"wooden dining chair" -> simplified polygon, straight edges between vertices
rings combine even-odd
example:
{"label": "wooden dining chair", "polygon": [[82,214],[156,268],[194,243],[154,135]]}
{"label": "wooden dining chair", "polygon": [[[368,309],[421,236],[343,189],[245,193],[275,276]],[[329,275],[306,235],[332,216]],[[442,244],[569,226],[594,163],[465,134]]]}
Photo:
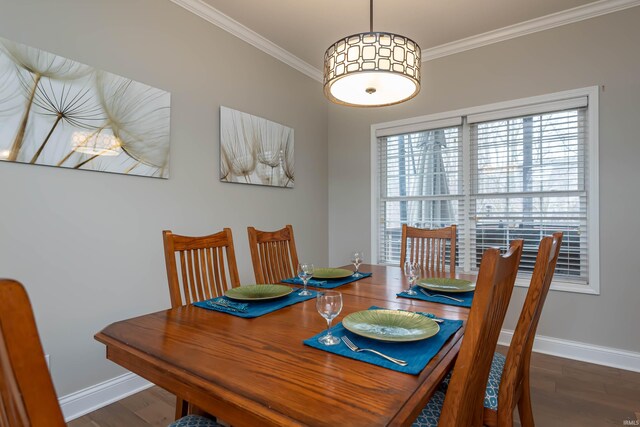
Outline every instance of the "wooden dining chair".
{"label": "wooden dining chair", "polygon": [[298,259],[292,225],[287,225],[283,228],[274,232],[256,230],[254,227],[247,227],[248,232],[249,244],[256,283],[261,284],[275,284],[281,282],[283,279],[295,277],[297,272]]}
{"label": "wooden dining chair", "polygon": [[522,252],[523,240],[512,241],[508,252],[503,257],[497,248],[487,249],[483,256],[476,284],[476,289],[460,349],[446,395],[443,391],[437,390],[415,421],[413,425],[417,427],[470,427],[481,426],[483,422],[483,402],[492,359],[514,286]]}
{"label": "wooden dining chair", "polygon": [[[211,235],[196,237],[177,235],[168,230],[163,230],[163,238],[170,297],[172,308],[224,295],[225,291],[231,287],[236,287],[240,286],[231,229],[225,227],[222,231]],[[194,410],[187,401],[178,396],[176,400],[176,419],[183,417]],[[180,262],[180,274],[178,273],[177,258]]]}
{"label": "wooden dining chair", "polygon": [[[541,240],[528,292],[506,357],[500,353],[496,352],[493,357],[489,378],[486,385],[484,403],[484,424],[488,426],[512,426],[515,406],[518,406],[521,423],[523,427],[534,426],[533,415],[531,407],[529,377],[529,369],[531,353],[536,331],[542,308],[552,280],[560,249],[563,233],[555,233],[551,236],[546,236]],[[449,374],[443,381],[440,387],[441,391],[447,391],[451,375]]]}
{"label": "wooden dining chair", "polygon": [[0,285],[0,427],[27,426],[66,426],[48,369],[29,299],[25,290],[21,284],[13,280],[1,279]]}
{"label": "wooden dining chair", "polygon": [[[0,427],[62,427],[66,426],[46,363],[33,312],[26,290],[19,282],[8,279],[0,279]],[[215,421],[196,415],[191,415],[171,423],[170,427],[222,427]]]}
{"label": "wooden dining chair", "polygon": [[494,387],[493,391],[487,389],[487,394],[492,396],[485,396],[484,423],[488,426],[512,427],[513,423],[514,410],[517,405],[522,427],[534,427],[534,422],[531,401],[529,372],[531,355],[536,331],[546,297],[548,293],[555,270],[564,233],[558,232],[543,238],[540,242],[533,273],[523,307],[510,344],[506,359],[499,353],[495,353],[492,370],[498,373],[504,365],[498,384],[487,384],[487,388]]}
{"label": "wooden dining chair", "polygon": [[403,224],[402,229],[400,264],[401,268],[407,260],[419,263],[424,271],[435,273],[445,273],[448,253],[449,271],[451,277],[455,276],[456,256],[456,242],[457,238],[456,229],[456,225],[438,229],[425,229],[413,227]]}
{"label": "wooden dining chair", "polygon": [[[171,302],[173,308],[222,295],[230,288],[240,286],[231,229],[225,227],[222,231],[211,235],[196,237],[177,235],[168,230],[163,231],[164,250]],[[180,270],[177,266],[177,259],[180,259]]]}

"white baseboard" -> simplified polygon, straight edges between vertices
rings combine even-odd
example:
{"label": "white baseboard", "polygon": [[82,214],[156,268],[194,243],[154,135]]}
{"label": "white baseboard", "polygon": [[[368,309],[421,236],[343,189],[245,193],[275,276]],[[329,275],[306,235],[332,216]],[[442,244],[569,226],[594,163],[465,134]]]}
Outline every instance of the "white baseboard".
{"label": "white baseboard", "polygon": [[86,388],[62,397],[58,399],[66,422],[68,422],[119,400],[148,388],[154,384],[133,373],[127,373],[95,385]]}
{"label": "white baseboard", "polygon": [[[608,347],[601,346],[544,336],[536,335],[533,348],[533,351],[546,354],[601,365],[632,371],[640,372],[640,353]],[[514,331],[512,330],[502,329],[499,339],[499,344],[507,346],[510,344]]]}
{"label": "white baseboard", "polygon": [[[152,386],[153,384],[133,373],[127,373],[114,378],[60,398],[59,400],[62,411],[67,422],[143,390]],[[640,353],[550,337],[537,335],[535,340],[533,350],[537,352],[631,371],[640,372]],[[513,330],[502,329],[498,344],[508,346],[513,335]]]}

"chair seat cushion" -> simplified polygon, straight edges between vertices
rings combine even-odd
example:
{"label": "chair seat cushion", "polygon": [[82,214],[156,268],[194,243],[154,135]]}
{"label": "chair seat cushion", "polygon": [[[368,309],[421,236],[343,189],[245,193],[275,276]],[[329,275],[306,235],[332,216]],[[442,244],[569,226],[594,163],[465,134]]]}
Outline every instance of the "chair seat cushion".
{"label": "chair seat cushion", "polygon": [[[506,357],[500,353],[496,352],[494,354],[491,367],[485,392],[484,407],[491,410],[497,411],[498,405],[498,393],[501,379],[505,364]],[[451,371],[445,377],[439,387],[439,390],[446,393],[451,377]]]}
{"label": "chair seat cushion", "polygon": [[413,423],[411,427],[437,427],[444,402],[445,394],[441,391],[436,391],[425,407],[422,410],[420,414]]}
{"label": "chair seat cushion", "polygon": [[222,425],[213,420],[197,415],[188,415],[177,420],[168,426],[171,427],[223,427]]}

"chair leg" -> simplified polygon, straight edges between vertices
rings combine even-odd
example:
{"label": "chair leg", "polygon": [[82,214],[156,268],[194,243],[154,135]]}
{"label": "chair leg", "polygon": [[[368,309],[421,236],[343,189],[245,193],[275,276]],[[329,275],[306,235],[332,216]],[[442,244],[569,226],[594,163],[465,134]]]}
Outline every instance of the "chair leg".
{"label": "chair leg", "polygon": [[525,371],[525,373],[522,385],[522,391],[520,397],[518,401],[518,409],[520,421],[522,427],[535,427],[533,413],[531,402],[531,399],[529,377],[529,373]]}
{"label": "chair leg", "polygon": [[483,408],[483,424],[488,427],[497,427],[498,425],[498,418],[497,411],[491,410],[492,409]]}
{"label": "chair leg", "polygon": [[514,417],[514,413],[513,409],[501,411],[499,407],[497,414],[496,423],[495,425],[502,427],[513,427],[514,423],[513,419]]}
{"label": "chair leg", "polygon": [[188,415],[189,409],[189,403],[178,396],[176,399],[176,403],[175,418],[177,420],[187,415]]}

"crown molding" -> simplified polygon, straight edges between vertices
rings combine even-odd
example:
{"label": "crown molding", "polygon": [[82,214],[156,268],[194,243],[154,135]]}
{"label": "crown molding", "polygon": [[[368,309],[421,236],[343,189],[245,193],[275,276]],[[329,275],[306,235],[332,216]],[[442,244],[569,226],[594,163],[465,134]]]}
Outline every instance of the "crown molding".
{"label": "crown molding", "polygon": [[640,5],[640,0],[602,0],[548,15],[466,38],[434,47],[422,50],[422,58],[424,62],[488,45],[565,25],[630,8]]}
{"label": "crown molding", "polygon": [[[588,4],[516,24],[434,47],[422,50],[422,61],[424,62],[515,38],[619,11],[640,5],[640,0],[600,0]],[[323,82],[322,71],[315,67],[216,9],[202,0],[171,0],[171,1],[268,54],[317,81]]]}
{"label": "crown molding", "polygon": [[171,1],[246,42],[288,65],[317,81],[322,82],[323,76],[321,71],[269,40],[201,0],[171,0]]}

